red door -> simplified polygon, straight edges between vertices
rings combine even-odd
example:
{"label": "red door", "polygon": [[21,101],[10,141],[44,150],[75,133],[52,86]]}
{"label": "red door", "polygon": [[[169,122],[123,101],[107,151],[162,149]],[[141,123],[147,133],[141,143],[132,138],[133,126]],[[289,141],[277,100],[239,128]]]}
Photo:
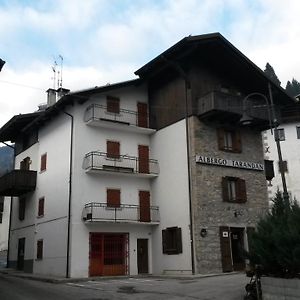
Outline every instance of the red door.
{"label": "red door", "polygon": [[149,222],[151,221],[150,212],[150,195],[149,191],[140,191],[139,194],[140,215],[140,222]]}
{"label": "red door", "polygon": [[138,146],[139,166],[139,173],[149,173],[149,147],[144,145],[140,145]]}
{"label": "red door", "polygon": [[137,113],[138,111],[137,120],[137,124],[139,127],[143,127],[148,128],[148,105],[145,103],[138,103],[137,106]]}
{"label": "red door", "polygon": [[99,276],[103,275],[103,235],[98,233],[90,233],[90,244],[89,265],[89,276]]}

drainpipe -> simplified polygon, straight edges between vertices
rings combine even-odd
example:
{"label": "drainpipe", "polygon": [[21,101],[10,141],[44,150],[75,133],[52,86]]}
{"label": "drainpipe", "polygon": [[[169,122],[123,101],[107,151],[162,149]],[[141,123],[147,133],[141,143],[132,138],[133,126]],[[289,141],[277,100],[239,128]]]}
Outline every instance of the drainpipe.
{"label": "drainpipe", "polygon": [[73,151],[73,137],[74,119],[73,115],[70,114],[64,111],[63,112],[71,118],[71,122],[70,143],[70,150],[69,171],[69,190],[68,203],[68,207],[67,236],[67,252],[66,273],[66,278],[70,278],[70,252],[71,232],[71,215],[72,185],[72,171]]}
{"label": "drainpipe", "polygon": [[[8,240],[7,257],[6,269],[7,268],[9,268],[9,260],[10,246],[11,232],[12,214],[13,200],[13,196],[11,196],[10,210],[9,217],[9,223]],[[13,164],[13,168],[15,168],[15,155],[16,155],[15,151],[15,147],[8,144],[4,142],[0,142],[7,146],[13,149],[14,151]]]}
{"label": "drainpipe", "polygon": [[191,253],[191,257],[192,273],[194,276],[195,272],[195,262],[194,253],[195,255],[194,246],[194,231],[192,201],[192,197],[191,192],[192,194],[191,179],[190,154],[190,143],[189,132],[188,113],[189,115],[188,109],[188,105],[189,95],[191,91],[191,84],[187,74],[183,69],[179,63],[172,61],[168,59],[163,55],[161,55],[161,58],[178,72],[180,76],[184,79],[185,83],[185,113],[186,135],[187,155],[188,177],[188,188],[189,204],[190,226],[190,231]]}

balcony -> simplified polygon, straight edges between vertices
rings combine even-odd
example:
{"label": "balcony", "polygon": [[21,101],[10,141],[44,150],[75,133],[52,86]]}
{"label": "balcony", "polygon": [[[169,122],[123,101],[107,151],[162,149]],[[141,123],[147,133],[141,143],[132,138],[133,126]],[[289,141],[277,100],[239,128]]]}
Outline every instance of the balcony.
{"label": "balcony", "polygon": [[98,222],[129,223],[144,224],[152,225],[158,225],[160,221],[159,208],[156,206],[151,206],[147,208],[142,208],[138,205],[121,204],[119,207],[111,207],[107,206],[107,203],[97,203],[96,202],[85,204],[82,215],[82,219],[87,223]]}
{"label": "balcony", "polygon": [[84,120],[86,124],[92,126],[96,126],[104,128],[113,128],[118,130],[135,132],[148,134],[149,135],[154,133],[156,130],[149,128],[148,121],[148,114],[142,114],[132,110],[120,109],[118,113],[111,112],[107,111],[107,106],[96,104],[91,104],[86,110],[84,116]]}
{"label": "balcony", "polygon": [[83,163],[83,169],[85,169],[87,173],[96,173],[103,172],[124,175],[146,177],[157,177],[159,173],[159,168],[158,161],[153,159],[141,159],[137,157],[125,155],[120,155],[116,158],[108,157],[107,153],[103,152],[93,151],[85,155]]}
{"label": "balcony", "polygon": [[[203,120],[209,120],[227,121],[229,120],[233,123],[238,123],[243,113],[243,97],[217,91],[213,91],[205,95],[198,100],[198,117]],[[259,98],[257,99],[254,97],[248,99],[247,104],[247,114],[253,118],[253,126],[257,126],[263,129],[269,128],[269,119],[268,110],[266,104]],[[280,110],[275,106],[275,112],[278,117],[280,116]]]}
{"label": "balcony", "polygon": [[37,173],[36,171],[24,170],[14,170],[0,177],[0,196],[20,196],[28,192],[34,191],[36,186],[36,181]]}

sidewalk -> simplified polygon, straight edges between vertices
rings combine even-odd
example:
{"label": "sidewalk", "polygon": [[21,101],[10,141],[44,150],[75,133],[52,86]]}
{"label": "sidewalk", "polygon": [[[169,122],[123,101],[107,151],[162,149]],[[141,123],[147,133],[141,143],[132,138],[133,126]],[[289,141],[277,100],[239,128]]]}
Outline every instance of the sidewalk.
{"label": "sidewalk", "polygon": [[63,277],[49,276],[42,274],[37,274],[27,273],[13,269],[5,268],[0,269],[0,274],[26,279],[39,281],[57,284],[66,283],[70,283],[88,281],[96,281],[127,278],[151,278],[156,279],[154,278],[166,279],[185,280],[198,279],[210,277],[223,276],[227,276],[237,274],[241,273],[239,272],[224,273],[208,274],[184,275],[154,275],[148,274],[150,275],[120,276],[103,276],[95,277],[73,278],[67,278]]}

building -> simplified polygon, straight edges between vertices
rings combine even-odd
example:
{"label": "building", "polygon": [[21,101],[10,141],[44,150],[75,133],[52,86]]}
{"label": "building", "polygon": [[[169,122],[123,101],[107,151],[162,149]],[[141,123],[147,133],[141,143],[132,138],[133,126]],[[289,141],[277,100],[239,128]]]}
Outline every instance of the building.
{"label": "building", "polygon": [[263,132],[263,139],[265,150],[264,149],[266,159],[274,161],[274,170],[275,176],[268,187],[269,197],[271,200],[275,195],[278,189],[282,191],[282,183],[280,171],[280,167],[284,171],[288,192],[291,200],[297,199],[300,202],[300,155],[299,157],[300,149],[300,103],[296,102],[295,104],[284,107],[282,111],[282,118],[278,130],[278,134],[280,142],[283,160],[282,166],[280,166],[274,136],[270,130]]}
{"label": "building", "polygon": [[247,248],[247,232],[252,229],[268,207],[263,148],[260,131],[268,128],[268,112],[258,104],[260,99],[251,99],[248,104],[253,123],[243,128],[239,121],[242,116],[243,98],[254,91],[266,94],[270,84],[276,106],[291,101],[282,88],[275,85],[248,59],[221,35],[216,34],[186,37],[135,72],[137,79],[71,93],[65,90],[48,90],[48,108],[43,112],[15,116],[0,129],[0,141],[15,141],[16,161],[14,171],[0,179],[0,195],[13,196],[9,251],[9,265],[30,272],[63,276],[81,277],[98,275],[172,274],[211,273],[244,269],[244,262],[241,256],[241,248]]}

